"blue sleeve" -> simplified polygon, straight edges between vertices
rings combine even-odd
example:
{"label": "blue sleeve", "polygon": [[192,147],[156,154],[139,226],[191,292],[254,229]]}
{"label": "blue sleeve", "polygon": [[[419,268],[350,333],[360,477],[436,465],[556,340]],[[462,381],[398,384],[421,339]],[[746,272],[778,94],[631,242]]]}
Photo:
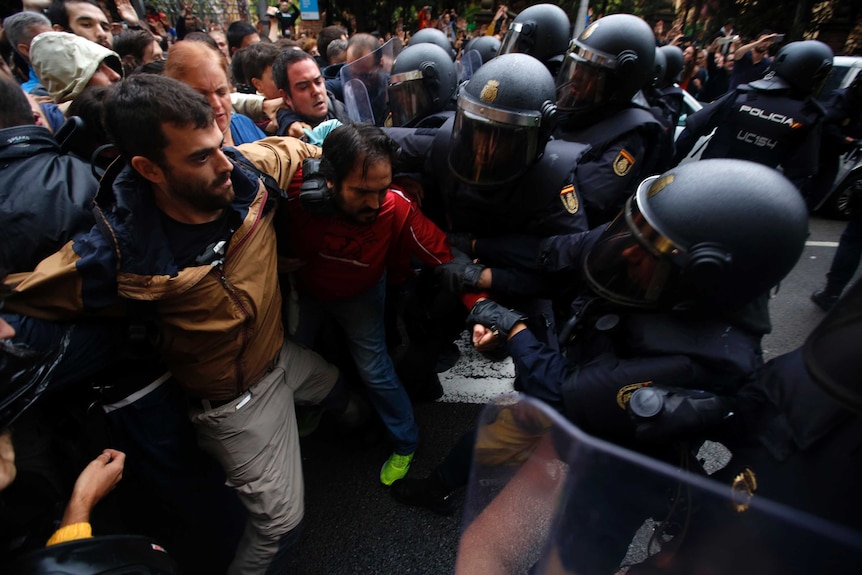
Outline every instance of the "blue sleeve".
{"label": "blue sleeve", "polygon": [[230,129],[235,146],[247,143],[251,143],[266,137],[266,134],[248,117],[234,112],[231,116]]}

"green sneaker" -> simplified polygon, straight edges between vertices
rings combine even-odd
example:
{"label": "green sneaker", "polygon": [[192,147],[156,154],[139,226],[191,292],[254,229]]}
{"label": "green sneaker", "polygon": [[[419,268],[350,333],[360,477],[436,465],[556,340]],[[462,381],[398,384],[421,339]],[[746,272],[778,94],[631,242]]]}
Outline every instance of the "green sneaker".
{"label": "green sneaker", "polygon": [[383,484],[389,486],[396,481],[402,479],[406,475],[409,470],[414,454],[400,455],[394,452],[383,465],[380,474],[380,479]]}

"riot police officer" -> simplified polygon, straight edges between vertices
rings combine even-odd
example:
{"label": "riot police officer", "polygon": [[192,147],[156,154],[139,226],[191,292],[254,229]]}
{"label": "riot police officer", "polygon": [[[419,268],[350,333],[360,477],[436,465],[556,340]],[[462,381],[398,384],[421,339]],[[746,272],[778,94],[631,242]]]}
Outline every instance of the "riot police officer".
{"label": "riot police officer", "polygon": [[568,17],[563,9],[553,4],[538,4],[529,7],[520,12],[509,26],[498,51],[498,55],[509,53],[526,53],[541,61],[555,76],[559,68],[569,44],[571,25]]}
{"label": "riot police officer", "polygon": [[663,171],[671,167],[675,153],[675,133],[683,107],[683,90],[676,84],[683,67],[683,52],[676,46],[667,45],[656,48],[655,56],[656,64],[656,75],[654,85],[644,91],[647,99],[655,116],[664,126],[665,130],[661,143],[660,161],[656,167],[659,171]]}
{"label": "riot police officer", "polygon": [[685,157],[700,137],[717,128],[701,158],[732,158],[749,159],[771,167],[782,167],[786,176],[801,188],[807,179],[817,171],[821,124],[825,113],[815,99],[832,67],[833,52],[826,44],[813,40],[789,43],[779,51],[763,78],[746,85],[741,85],[709,106],[687,118],[685,129],[677,141],[676,163]]}
{"label": "riot police officer", "polygon": [[423,43],[429,43],[437,45],[443,49],[450,57],[453,62],[456,57],[456,53],[451,43],[444,32],[436,28],[423,28],[412,35],[410,42],[410,46]]}
{"label": "riot police officer", "polygon": [[651,29],[641,18],[627,14],[618,14],[605,17],[591,24],[573,41],[557,77],[557,107],[561,122],[555,136],[563,140],[591,145],[589,156],[578,163],[574,185],[582,195],[590,226],[601,225],[615,214],[643,177],[656,173],[656,167],[663,162],[649,151],[658,149],[666,129],[645,106],[632,101],[638,92],[652,83],[655,77],[655,38]]}
{"label": "riot police officer", "polygon": [[390,121],[386,124],[395,127],[414,127],[428,116],[450,108],[457,85],[457,74],[455,65],[443,49],[432,43],[412,44],[399,53],[391,69],[389,80],[389,95]]}
{"label": "riot police officer", "polygon": [[[728,424],[736,395],[762,368],[761,336],[769,329],[760,314],[759,299],[791,270],[804,249],[808,226],[807,209],[791,183],[778,172],[748,161],[712,160],[678,167],[643,181],[617,218],[603,229],[538,241],[532,254],[525,250],[519,265],[556,277],[557,285],[571,284],[579,288],[568,309],[569,319],[559,331],[558,348],[538,340],[524,322],[525,314],[487,299],[476,303],[468,319],[477,348],[505,341],[525,392],[548,403],[585,431],[663,457],[670,457],[672,441],[720,431]],[[451,492],[466,481],[471,441],[467,436],[427,480],[404,480],[392,490],[399,501],[447,512]],[[627,412],[629,397],[645,386],[662,391],[665,408],[660,417],[641,427]],[[477,239],[476,250],[482,263],[495,261],[496,253]],[[518,263],[507,253],[505,264]],[[496,269],[492,269],[492,285],[496,285]]]}

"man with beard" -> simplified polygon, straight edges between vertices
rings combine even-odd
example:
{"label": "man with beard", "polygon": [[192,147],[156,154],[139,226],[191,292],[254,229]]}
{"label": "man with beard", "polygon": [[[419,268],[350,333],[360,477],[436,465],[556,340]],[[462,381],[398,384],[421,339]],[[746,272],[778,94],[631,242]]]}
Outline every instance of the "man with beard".
{"label": "man with beard", "polygon": [[[280,569],[298,535],[303,513],[303,484],[294,403],[312,403],[343,410],[348,406],[338,371],[313,352],[284,339],[277,274],[275,231],[272,225],[275,201],[259,178],[233,163],[222,150],[224,136],[205,97],[177,80],[144,73],[119,84],[104,100],[104,124],[124,161],[114,163],[103,178],[97,200],[97,225],[39,264],[33,273],[11,275],[5,282],[15,291],[6,301],[6,311],[51,320],[73,319],[85,314],[130,311],[146,305],[156,325],[155,343],[165,364],[185,394],[199,445],[219,462],[249,515],[245,530],[228,573],[257,574]],[[286,189],[303,159],[319,155],[318,149],[291,138],[270,138],[263,144],[247,144],[236,151]]]}
{"label": "man with beard", "polygon": [[300,300],[300,315],[296,338],[309,346],[325,319],[332,319],[346,331],[349,349],[365,385],[371,402],[383,421],[395,450],[381,468],[380,481],[388,486],[407,473],[418,443],[418,432],[408,394],[395,372],[392,361],[387,352],[384,324],[384,303],[387,280],[409,268],[411,254],[433,268],[452,259],[446,237],[401,190],[391,188],[397,146],[381,129],[367,124],[347,124],[334,129],[324,141],[322,158],[317,167],[312,159],[303,163],[303,182],[296,176],[288,194],[291,245],[301,265],[296,271]]}

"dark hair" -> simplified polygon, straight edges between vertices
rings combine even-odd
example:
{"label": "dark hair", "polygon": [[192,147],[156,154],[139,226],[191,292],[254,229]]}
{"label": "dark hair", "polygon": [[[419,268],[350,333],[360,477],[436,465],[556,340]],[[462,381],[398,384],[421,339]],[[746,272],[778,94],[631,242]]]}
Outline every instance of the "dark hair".
{"label": "dark hair", "polygon": [[110,91],[110,86],[88,86],[73,100],[66,113],[67,118],[78,116],[83,122],[83,132],[76,139],[77,146],[72,150],[89,162],[95,150],[101,146],[109,143],[109,138],[103,123],[103,117],[104,101]]}
{"label": "dark hair", "polygon": [[126,30],[114,38],[113,49],[120,57],[123,65],[125,75],[128,75],[138,67],[141,66],[146,49],[156,40],[151,33],[145,30]]}
{"label": "dark hair", "polygon": [[275,44],[265,43],[261,42],[248,46],[237,51],[233,58],[235,58],[243,52],[246,53],[242,57],[242,65],[243,75],[248,84],[251,80],[255,78],[260,79],[267,67],[273,65],[280,52],[279,48]]}
{"label": "dark hair", "polygon": [[182,82],[163,76],[148,74],[138,74],[130,77],[113,86],[104,101],[103,124],[111,140],[125,159],[129,160],[135,156],[143,156],[159,164],[164,165],[164,150],[168,144],[161,125],[167,123],[180,127],[192,126],[196,129],[203,129],[212,125],[215,119],[213,110],[206,98]]}
{"label": "dark hair", "polygon": [[325,61],[327,63],[329,63],[327,56],[327,48],[332,41],[347,35],[347,31],[344,27],[337,25],[323,27],[319,33],[317,39],[318,52]]}
{"label": "dark hair", "polygon": [[207,32],[198,31],[194,31],[188,33],[184,36],[183,41],[192,41],[201,42],[207,44],[213,48],[221,54],[218,44]]}
{"label": "dark hair", "polygon": [[240,48],[244,38],[252,34],[258,34],[257,29],[248,22],[240,21],[235,21],[228,26],[226,33],[226,37],[230,52],[232,53]]}
{"label": "dark hair", "polygon": [[398,158],[398,145],[380,128],[371,124],[363,123],[350,123],[338,127],[329,134],[324,141],[320,166],[320,173],[338,189],[343,181],[353,168],[358,159],[362,159],[361,177],[366,177],[369,166],[382,160],[389,161],[395,171]]}
{"label": "dark hair", "polygon": [[32,125],[35,123],[32,109],[26,95],[15,81],[5,76],[0,76],[0,129],[24,125]]}
{"label": "dark hair", "polygon": [[46,10],[46,14],[53,25],[57,25],[66,31],[70,30],[68,15],[66,4],[77,3],[87,3],[97,7],[101,10],[101,8],[95,0],[52,0],[52,2]]}
{"label": "dark hair", "polygon": [[247,50],[244,48],[239,50],[231,57],[230,64],[230,72],[231,80],[236,89],[241,93],[254,93],[253,89],[250,84],[245,72],[245,60],[248,54]]}
{"label": "dark hair", "polygon": [[280,52],[274,62],[272,71],[273,77],[273,81],[277,88],[284,90],[289,96],[291,93],[287,69],[294,64],[306,60],[310,60],[316,64],[316,62],[312,56],[302,50],[296,49],[288,49]]}

